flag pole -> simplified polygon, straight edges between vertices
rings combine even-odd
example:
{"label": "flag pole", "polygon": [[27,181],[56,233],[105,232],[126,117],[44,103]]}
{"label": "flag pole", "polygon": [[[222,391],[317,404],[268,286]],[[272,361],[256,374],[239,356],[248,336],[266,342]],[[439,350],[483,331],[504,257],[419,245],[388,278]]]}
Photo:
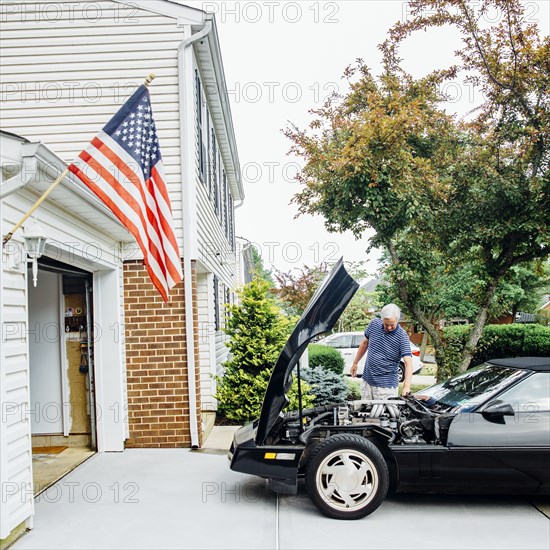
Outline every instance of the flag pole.
{"label": "flag pole", "polygon": [[[13,235],[42,203],[53,190],[64,178],[69,173],[69,168],[67,167],[29,210],[18,223],[14,226],[12,230],[3,237],[2,246],[3,246],[11,239]],[[156,77],[155,73],[151,73],[146,77],[144,84],[147,88]]]}
{"label": "flag pole", "polygon": [[144,85],[147,87],[151,84],[152,80],[156,78],[156,76],[154,73],[150,73],[146,78],[144,82]]}
{"label": "flag pole", "polygon": [[12,237],[15,231],[17,231],[23,224],[42,203],[53,190],[64,178],[69,172],[69,168],[67,167],[43,194],[17,224],[13,228],[12,230],[3,237],[2,245],[4,246]]}

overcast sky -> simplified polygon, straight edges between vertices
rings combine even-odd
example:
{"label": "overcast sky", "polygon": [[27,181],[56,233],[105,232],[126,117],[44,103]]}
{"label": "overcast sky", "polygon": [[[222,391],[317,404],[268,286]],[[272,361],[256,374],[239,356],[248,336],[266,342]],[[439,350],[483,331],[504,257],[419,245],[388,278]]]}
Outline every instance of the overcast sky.
{"label": "overcast sky", "polygon": [[[335,234],[325,231],[322,217],[302,216],[294,220],[298,207],[290,202],[292,197],[300,188],[293,178],[297,168],[297,159],[286,155],[291,144],[281,131],[290,122],[304,129],[312,119],[307,110],[320,106],[330,91],[346,89],[341,76],[346,66],[361,58],[378,74],[381,56],[377,48],[394,22],[405,19],[409,14],[406,2],[395,0],[368,0],[364,1],[250,2],[181,2],[216,13],[217,22],[246,196],[244,204],[236,213],[237,234],[255,243],[262,255],[266,266],[284,270],[336,260],[341,256],[350,261],[369,260],[367,267],[372,274],[377,268],[378,252],[367,255],[368,233],[358,242],[351,234]],[[447,29],[440,29],[420,34],[406,42],[402,52],[406,69],[416,77],[439,67],[445,67],[453,62],[455,49],[459,44],[458,36]],[[480,100],[479,92],[459,82],[449,83],[448,91],[457,99],[448,105],[450,111],[464,113]],[[549,33],[550,2],[527,1],[527,18],[538,22],[543,34]],[[486,18],[495,20],[501,15],[495,12]]]}

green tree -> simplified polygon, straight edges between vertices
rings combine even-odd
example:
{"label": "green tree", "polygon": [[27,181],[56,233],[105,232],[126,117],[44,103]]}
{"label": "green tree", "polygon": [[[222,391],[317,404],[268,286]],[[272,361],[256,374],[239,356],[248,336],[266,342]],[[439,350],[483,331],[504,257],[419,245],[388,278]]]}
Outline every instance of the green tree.
{"label": "green tree", "polygon": [[493,306],[494,310],[492,316],[494,318],[505,312],[511,313],[513,320],[519,311],[531,313],[536,313],[543,296],[548,289],[550,282],[550,270],[547,264],[542,264],[538,262],[532,262],[527,264],[514,266],[500,284],[496,294]]}
{"label": "green tree", "polygon": [[267,269],[264,264],[263,259],[261,255],[256,246],[250,245],[251,249],[251,253],[253,260],[253,270],[256,277],[263,280],[268,282],[271,288],[275,287],[275,283],[273,279],[273,275],[272,270]]}
{"label": "green tree", "polygon": [[377,292],[368,292],[360,288],[350,302],[339,319],[335,328],[335,332],[350,332],[363,331],[373,317],[373,311],[379,309],[382,303]]}
{"label": "green tree", "polygon": [[[230,351],[230,357],[224,364],[224,376],[217,378],[218,384],[216,395],[218,402],[218,411],[221,416],[236,421],[248,421],[259,416],[263,399],[272,370],[289,334],[291,322],[281,311],[273,298],[269,296],[270,283],[262,279],[255,278],[238,292],[240,300],[238,304],[229,306],[228,310],[229,314],[224,331],[229,337],[227,344]],[[314,396],[310,396],[308,383],[302,383],[303,406],[308,408],[313,402]],[[297,384],[294,382],[289,392],[290,408],[297,408]]]}
{"label": "green tree", "polygon": [[305,309],[311,298],[328,271],[329,267],[327,263],[323,263],[318,266],[312,267],[305,266],[300,269],[296,268],[287,272],[276,270],[275,277],[278,287],[273,291],[280,300],[288,314],[294,316],[300,316]]}
{"label": "green tree", "polygon": [[223,364],[227,373],[233,369],[242,369],[246,372],[255,375],[267,368],[272,368],[288,337],[290,323],[287,317],[283,315],[275,300],[268,296],[271,287],[267,281],[259,278],[255,278],[238,292],[239,302],[228,307],[228,317],[224,331],[229,338],[227,343],[230,353],[230,359]]}
{"label": "green tree", "polygon": [[[445,341],[434,319],[434,308],[440,308],[441,286],[454,276],[457,286],[461,282],[460,271],[471,265],[477,279],[471,296],[475,320],[456,369],[464,370],[469,363],[488,317],[499,284],[513,267],[547,256],[550,250],[548,229],[550,206],[549,153],[549,39],[540,39],[536,26],[525,22],[522,5],[516,0],[482,0],[479,5],[483,13],[496,6],[504,15],[496,24],[480,24],[472,5],[463,0],[417,0],[410,2],[413,18],[390,29],[388,40],[381,47],[385,71],[376,79],[361,61],[345,72],[351,90],[343,96],[335,96],[313,114],[317,115],[307,132],[291,127],[286,133],[293,142],[292,151],[304,158],[305,165],[298,179],[304,188],[294,197],[300,213],[321,214],[329,231],[351,230],[359,239],[368,227],[376,231],[369,244],[386,248],[390,262],[386,274],[405,307],[433,338],[437,363],[445,363]],[[412,33],[445,24],[460,30],[464,45],[457,53],[460,65],[433,72],[421,79],[414,79],[403,70],[397,51],[403,40]],[[445,112],[441,83],[462,73],[466,79],[479,85],[486,100],[468,120],[459,121]]]}
{"label": "green tree", "polygon": [[[316,266],[310,267],[305,265],[300,269],[296,268],[287,272],[276,270],[275,276],[277,283],[277,287],[274,292],[280,300],[287,313],[293,316],[298,316],[302,314],[314,293],[330,269],[330,265],[324,262]],[[365,278],[367,273],[363,267],[363,262],[346,262],[346,268],[349,274],[359,281]],[[353,300],[347,308],[351,307]],[[359,299],[356,304],[360,303]]]}

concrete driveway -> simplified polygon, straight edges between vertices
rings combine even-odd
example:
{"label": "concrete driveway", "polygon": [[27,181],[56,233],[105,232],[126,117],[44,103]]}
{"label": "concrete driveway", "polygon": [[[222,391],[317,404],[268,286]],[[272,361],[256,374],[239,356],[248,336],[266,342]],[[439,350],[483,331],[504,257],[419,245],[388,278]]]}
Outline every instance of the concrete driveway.
{"label": "concrete driveway", "polygon": [[268,490],[263,480],[230,471],[224,451],[213,449],[194,451],[183,449],[133,449],[118,453],[107,453],[94,456],[37,498],[34,528],[13,545],[13,549],[192,549],[201,548],[224,549],[323,549],[327,548],[374,549],[383,548],[432,549],[548,549],[550,545],[550,520],[522,498],[501,497],[497,498],[412,495],[391,495],[374,514],[358,521],[339,521],[323,517],[311,503],[302,487],[296,497],[277,497]]}

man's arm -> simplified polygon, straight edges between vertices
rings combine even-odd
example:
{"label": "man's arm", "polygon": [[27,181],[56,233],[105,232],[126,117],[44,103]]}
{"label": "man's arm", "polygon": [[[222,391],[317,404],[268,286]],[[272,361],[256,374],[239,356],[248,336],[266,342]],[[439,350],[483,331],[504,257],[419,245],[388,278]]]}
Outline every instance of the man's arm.
{"label": "man's arm", "polygon": [[[366,337],[360,344],[350,371],[350,376],[355,377],[357,370],[359,361],[363,358],[368,348],[368,340]],[[412,369],[412,365],[411,368]]]}
{"label": "man's arm", "polygon": [[405,366],[404,382],[402,388],[402,397],[410,393],[413,368],[412,367],[412,357],[409,355],[403,357],[403,361]]}

